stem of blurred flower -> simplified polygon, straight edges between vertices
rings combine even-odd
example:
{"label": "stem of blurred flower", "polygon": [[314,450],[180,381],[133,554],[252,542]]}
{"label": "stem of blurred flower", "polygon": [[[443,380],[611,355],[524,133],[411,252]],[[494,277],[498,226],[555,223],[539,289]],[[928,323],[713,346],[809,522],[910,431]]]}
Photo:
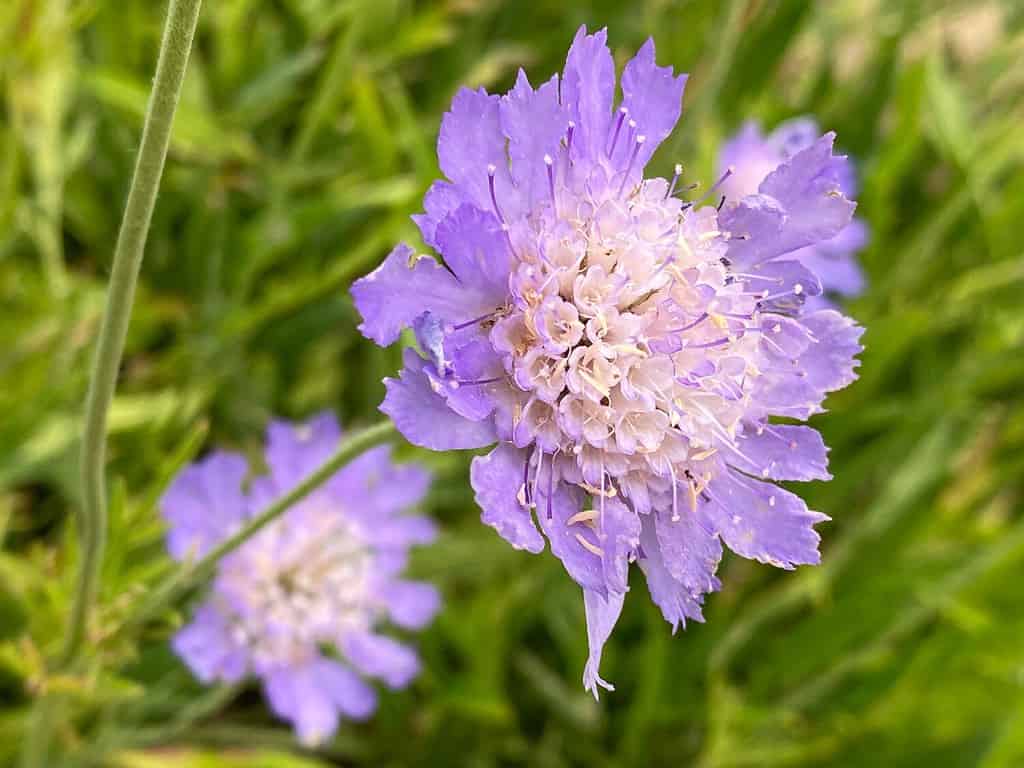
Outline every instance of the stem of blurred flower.
{"label": "stem of blurred flower", "polygon": [[[169,143],[171,129],[200,11],[201,0],[171,0],[168,12],[133,175],[113,257],[107,301],[98,340],[86,403],[81,452],[82,505],[78,525],[80,546],[78,575],[63,649],[56,666],[56,672],[73,667],[80,653],[95,597],[106,538],[107,518],[105,483],[106,424],[124,348],[137,279]],[[54,703],[44,687],[32,717],[21,760],[24,766],[46,766]]]}
{"label": "stem of blurred flower", "polygon": [[202,583],[213,575],[220,560],[238,548],[266,526],[318,488],[348,463],[372,447],[392,439],[399,434],[390,419],[357,432],[343,440],[335,453],[291,491],[263,510],[232,535],[190,566],[185,565],[174,572],[152,591],[149,598],[143,601],[137,611],[129,617],[121,627],[121,631],[138,627],[151,619],[189,589]]}

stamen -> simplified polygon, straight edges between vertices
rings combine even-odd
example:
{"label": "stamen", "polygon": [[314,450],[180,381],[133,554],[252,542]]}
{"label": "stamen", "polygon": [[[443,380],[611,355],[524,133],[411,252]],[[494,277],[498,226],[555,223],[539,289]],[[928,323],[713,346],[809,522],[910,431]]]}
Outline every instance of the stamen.
{"label": "stamen", "polygon": [[553,519],[553,489],[555,468],[554,457],[553,454],[549,469],[549,473],[546,505],[547,517],[549,521]]}
{"label": "stamen", "polygon": [[785,282],[783,278],[763,275],[758,275],[747,273],[731,272],[730,276],[734,278],[738,278],[746,280],[760,280],[775,283],[781,285]]}
{"label": "stamen", "polygon": [[625,144],[628,146],[632,142],[637,128],[637,124],[634,120],[630,119],[627,124],[628,131]]}
{"label": "stamen", "polygon": [[533,444],[529,448],[524,465],[523,480],[524,498],[521,504],[526,507],[532,506],[532,495],[529,484],[529,474],[530,462],[535,449]]}
{"label": "stamen", "polygon": [[672,511],[671,522],[677,522],[681,519],[678,513],[678,502],[677,480],[673,464],[669,460],[668,466],[672,482]]}
{"label": "stamen", "polygon": [[570,120],[568,123],[567,138],[566,149],[571,163],[572,158],[571,156],[574,133],[576,127],[575,122]]}
{"label": "stamen", "polygon": [[541,470],[543,462],[544,452],[541,450],[536,470],[536,472],[534,477],[533,492],[530,497],[535,500],[538,485],[540,480]]}
{"label": "stamen", "polygon": [[499,206],[496,198],[495,187],[495,182],[496,166],[493,164],[489,164],[487,168],[490,195],[494,211],[500,222],[505,226],[506,223]]}
{"label": "stamen", "polygon": [[696,319],[688,324],[676,329],[671,329],[665,332],[668,333],[672,333],[672,334],[685,332],[697,326],[709,317],[709,313],[704,312]]}
{"label": "stamen", "polygon": [[619,117],[615,127],[610,149],[607,151],[607,155],[610,159],[614,152],[618,137],[623,123],[629,111],[625,107],[621,107],[619,111]]}
{"label": "stamen", "polygon": [[497,311],[493,312],[490,312],[468,321],[455,325],[446,325],[444,331],[447,334],[466,328],[492,318],[498,315]]}
{"label": "stamen", "polygon": [[633,164],[638,154],[641,147],[646,140],[644,134],[636,137],[634,147],[630,157],[618,191],[618,196],[621,196],[624,190],[626,182],[627,181],[632,170]]}
{"label": "stamen", "polygon": [[682,164],[676,164],[674,167],[674,174],[665,197],[667,199],[673,196],[678,181],[683,172],[683,168]]}
{"label": "stamen", "polygon": [[554,163],[553,159],[549,154],[545,154],[543,159],[547,169],[547,173],[549,184],[549,190],[554,211],[557,216],[557,202],[555,194],[554,169],[553,167]]}
{"label": "stamen", "polygon": [[473,386],[484,385],[501,381],[501,377],[494,377],[492,378],[474,380],[453,380],[449,382],[449,386],[455,390],[461,386]]}
{"label": "stamen", "polygon": [[682,350],[693,349],[702,349],[720,346],[731,341],[732,337],[723,337],[713,341],[694,345],[687,344],[683,346]]}
{"label": "stamen", "polygon": [[714,193],[729,177],[735,173],[735,169],[734,166],[729,166],[719,179],[714,183],[702,197],[692,203],[694,205],[699,205]]}

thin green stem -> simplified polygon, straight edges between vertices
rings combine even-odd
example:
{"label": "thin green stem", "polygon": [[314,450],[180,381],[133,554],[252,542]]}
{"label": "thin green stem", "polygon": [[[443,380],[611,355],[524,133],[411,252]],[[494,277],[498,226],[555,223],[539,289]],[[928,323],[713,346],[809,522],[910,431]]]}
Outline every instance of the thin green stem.
{"label": "thin green stem", "polygon": [[60,665],[66,667],[74,662],[81,648],[89,615],[95,599],[106,537],[107,519],[105,474],[106,424],[124,348],[138,275],[169,143],[172,123],[179,97],[201,6],[201,0],[171,0],[134,172],[114,253],[107,302],[100,330],[86,405],[81,451],[81,474],[83,496],[79,526],[81,549],[77,585]]}
{"label": "thin green stem", "polygon": [[334,454],[292,490],[251,519],[240,529],[190,566],[185,566],[177,570],[160,584],[121,627],[121,632],[138,627],[156,616],[185,592],[209,579],[214,573],[220,560],[238,548],[266,526],[318,488],[340,469],[370,448],[397,436],[397,430],[389,419],[354,434],[343,441]]}

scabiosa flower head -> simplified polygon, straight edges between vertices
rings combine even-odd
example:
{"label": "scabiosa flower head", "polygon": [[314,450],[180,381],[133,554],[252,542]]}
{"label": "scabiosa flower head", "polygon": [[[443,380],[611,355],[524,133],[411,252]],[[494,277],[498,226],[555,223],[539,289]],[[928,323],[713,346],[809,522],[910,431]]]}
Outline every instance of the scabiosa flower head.
{"label": "scabiosa flower head", "polygon": [[413,327],[423,354],[407,349],[401,378],[388,381],[383,409],[411,442],[434,450],[498,446],[472,463],[471,480],[483,518],[515,547],[538,553],[547,544],[584,591],[590,652],[583,683],[597,694],[600,654],[621,609],[631,562],[640,565],[654,600],[672,626],[701,618],[702,597],[720,586],[715,574],[724,542],[741,555],[787,568],[819,561],[815,523],[826,518],[771,481],[827,479],[825,447],[817,431],[805,426],[772,424],[771,415],[803,419],[820,410],[825,394],[852,382],[860,329],[834,310],[805,313],[805,300],[820,293],[819,279],[789,253],[836,235],[849,222],[854,206],[841,192],[846,159],[832,155],[830,133],[781,164],[760,186],[760,192],[716,207],[678,200],[679,179],[643,178],[647,161],[678,120],[685,78],[657,65],[650,40],[624,68],[617,107],[614,64],[602,31],[590,36],[582,28],[571,45],[564,73],[534,89],[523,73],[505,97],[463,89],[442,121],[437,154],[447,179],[431,186],[417,221],[425,240],[441,254],[444,265],[399,245],[375,271],[352,287],[364,334],[383,345],[396,341],[402,328]]}
{"label": "scabiosa flower head", "polygon": [[[798,117],[780,124],[771,134],[764,135],[756,122],[748,122],[722,146],[718,160],[720,173],[730,168],[734,171],[722,181],[721,190],[728,198],[736,200],[758,193],[760,186],[772,172],[799,153],[811,147],[821,134],[817,121],[810,117]],[[787,257],[799,261],[820,279],[823,291],[822,295],[808,298],[804,310],[833,306],[825,294],[850,297],[858,295],[864,290],[865,278],[856,256],[868,242],[868,227],[862,219],[855,217],[834,236],[792,251]],[[852,163],[847,163],[841,168],[837,178],[840,191],[849,199],[857,193],[857,180]]]}
{"label": "scabiosa flower head", "polygon": [[[439,607],[439,595],[431,584],[401,579],[410,546],[430,542],[436,533],[429,519],[399,513],[423,499],[430,477],[421,467],[394,465],[385,446],[364,453],[222,560],[208,597],[173,641],[173,648],[202,682],[234,682],[251,675],[259,677],[274,713],[292,723],[301,742],[315,746],[333,734],[340,718],[364,719],[376,708],[376,693],[363,677],[377,678],[392,688],[404,687],[418,674],[419,662],[414,650],[378,631],[386,620],[402,628],[419,629],[429,623]],[[326,413],[301,426],[276,421],[268,429],[265,460],[270,472],[253,479],[247,491],[243,485],[249,470],[242,456],[217,452],[181,471],[160,501],[162,513],[169,525],[168,550],[179,561],[204,555],[251,517],[294,488],[336,450],[341,434],[334,417]]]}

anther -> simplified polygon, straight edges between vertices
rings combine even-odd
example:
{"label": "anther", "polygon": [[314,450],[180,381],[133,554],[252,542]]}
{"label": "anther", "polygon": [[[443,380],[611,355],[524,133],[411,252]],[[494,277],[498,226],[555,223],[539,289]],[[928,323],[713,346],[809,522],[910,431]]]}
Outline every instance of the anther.
{"label": "anther", "polygon": [[567,149],[567,153],[569,157],[571,163],[571,158],[572,144],[576,125],[575,122],[570,120],[568,123],[566,147]]}

